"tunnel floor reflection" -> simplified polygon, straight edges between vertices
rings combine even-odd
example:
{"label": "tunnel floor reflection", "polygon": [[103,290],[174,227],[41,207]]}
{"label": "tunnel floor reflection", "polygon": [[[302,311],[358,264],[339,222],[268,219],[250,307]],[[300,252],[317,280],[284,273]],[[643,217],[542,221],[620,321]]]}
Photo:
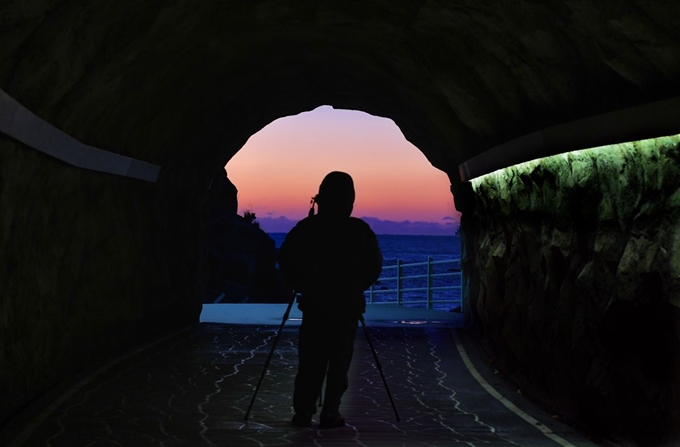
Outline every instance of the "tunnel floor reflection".
{"label": "tunnel floor reflection", "polygon": [[[243,420],[277,327],[202,323],[129,357],[96,376],[70,397],[35,429],[24,445],[79,446],[110,445],[135,446],[242,446],[305,445],[422,446],[477,445],[494,446],[517,445],[558,445],[504,407],[479,386],[461,360],[451,328],[411,326],[369,328],[402,421],[397,423],[387,395],[363,333],[357,333],[355,355],[350,377],[350,387],[340,407],[349,425],[339,429],[320,430],[317,423],[309,430],[289,426],[292,413],[291,397],[297,357],[297,327],[285,327],[247,424]],[[569,441],[566,445],[593,445],[566,426],[543,415],[553,431]]]}

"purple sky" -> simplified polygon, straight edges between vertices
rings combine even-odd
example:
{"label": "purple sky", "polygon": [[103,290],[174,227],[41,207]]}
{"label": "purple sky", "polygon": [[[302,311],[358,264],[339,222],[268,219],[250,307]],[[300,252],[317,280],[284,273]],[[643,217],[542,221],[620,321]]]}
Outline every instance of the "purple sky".
{"label": "purple sky", "polygon": [[307,214],[310,199],[318,190],[318,185],[328,172],[338,170],[348,172],[354,178],[356,197],[353,216],[365,218],[378,234],[454,234],[461,216],[455,210],[446,174],[432,166],[422,153],[404,138],[400,130],[391,120],[356,111],[338,110],[325,105],[312,111],[276,120],[251,137],[244,146],[226,165],[228,176],[238,189],[239,213],[250,210],[255,212],[262,228],[268,232],[286,232]]}

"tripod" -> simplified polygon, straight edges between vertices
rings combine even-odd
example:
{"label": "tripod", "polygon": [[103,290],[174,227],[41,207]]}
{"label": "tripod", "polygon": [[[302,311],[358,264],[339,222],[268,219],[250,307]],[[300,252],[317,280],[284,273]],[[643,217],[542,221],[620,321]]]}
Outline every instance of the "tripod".
{"label": "tripod", "polygon": [[[250,413],[260,387],[267,370],[284,326],[289,317],[290,311],[295,300],[297,293],[293,292],[290,301],[282,319],[281,324],[273,341],[271,349],[265,362],[264,367],[249,405],[244,417],[244,422],[247,422]],[[382,367],[365,324],[365,321],[362,314],[359,317],[364,332],[375,361],[376,366],[379,371],[387,393],[397,421],[400,422],[400,418],[385,378]],[[320,407],[322,398],[319,395]]]}
{"label": "tripod", "polygon": [[396,422],[400,422],[400,418],[397,411],[392,395],[390,391],[380,362],[367,329],[363,315],[360,315],[359,319],[361,323],[362,327],[371,350],[376,364],[376,366],[379,371],[387,393],[396,418]]}

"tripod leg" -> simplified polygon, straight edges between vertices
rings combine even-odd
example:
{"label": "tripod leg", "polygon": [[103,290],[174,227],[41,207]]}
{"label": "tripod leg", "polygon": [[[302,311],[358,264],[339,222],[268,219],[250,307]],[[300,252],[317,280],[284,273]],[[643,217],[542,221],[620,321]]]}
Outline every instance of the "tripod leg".
{"label": "tripod leg", "polygon": [[[318,407],[321,408],[323,407],[323,387],[324,383],[322,380],[320,391],[319,389],[318,403]],[[326,372],[325,371],[324,374],[324,378],[326,374]]]}
{"label": "tripod leg", "polygon": [[365,335],[371,350],[376,364],[376,366],[379,371],[387,393],[396,418],[396,422],[400,422],[400,418],[397,411],[393,398],[384,375],[382,367],[368,332],[363,315],[360,315],[359,319],[363,328]]}
{"label": "tripod leg", "polygon": [[263,370],[253,394],[251,401],[247,410],[244,417],[244,422],[247,422],[250,413],[260,387],[264,377],[268,368],[280,335],[285,324],[288,319],[290,311],[294,303],[296,297],[296,293],[294,290],[287,308],[285,312],[281,323],[276,335],[273,341],[271,349],[267,358],[265,362]]}

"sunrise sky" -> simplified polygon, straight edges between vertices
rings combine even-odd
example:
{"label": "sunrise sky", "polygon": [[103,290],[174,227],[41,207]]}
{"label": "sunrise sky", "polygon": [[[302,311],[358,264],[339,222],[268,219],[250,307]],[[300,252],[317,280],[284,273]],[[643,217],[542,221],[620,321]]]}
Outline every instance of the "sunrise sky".
{"label": "sunrise sky", "polygon": [[460,215],[455,211],[446,174],[432,166],[420,151],[405,139],[396,125],[389,119],[375,117],[362,112],[334,109],[325,105],[313,111],[276,120],[251,137],[246,144],[226,165],[228,176],[238,189],[239,214],[248,209],[255,212],[263,229],[268,232],[287,232],[294,223],[306,216],[311,198],[318,190],[319,183],[327,173],[334,170],[345,171],[354,178],[356,198],[353,216],[370,218],[369,222],[377,234],[454,234]]}

